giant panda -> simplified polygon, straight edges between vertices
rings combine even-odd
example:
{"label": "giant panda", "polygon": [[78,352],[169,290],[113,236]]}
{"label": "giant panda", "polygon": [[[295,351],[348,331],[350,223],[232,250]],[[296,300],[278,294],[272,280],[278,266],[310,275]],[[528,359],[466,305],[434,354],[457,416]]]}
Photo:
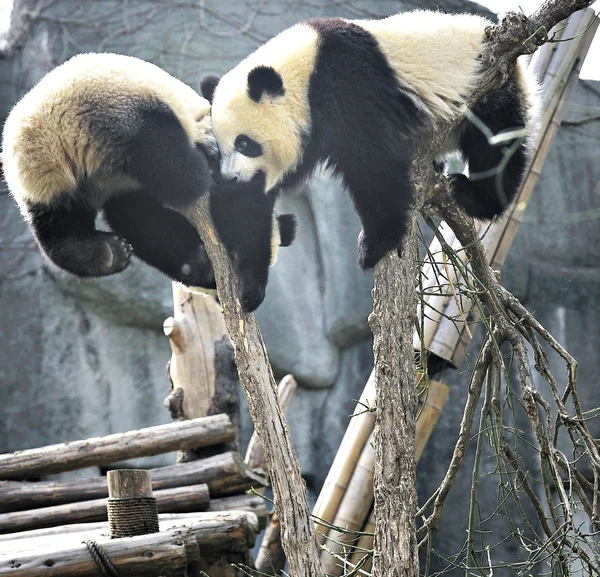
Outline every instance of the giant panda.
{"label": "giant panda", "polygon": [[[277,219],[273,217],[273,204],[265,198],[265,181],[259,177],[246,183],[213,181],[211,167],[218,169],[218,152],[210,128],[209,102],[185,84],[153,64],[133,57],[106,53],[77,55],[48,73],[15,105],[4,124],[2,149],[5,179],[44,254],[57,266],[79,277],[98,277],[120,272],[130,264],[131,252],[172,279],[186,285],[215,289],[213,269],[196,229],[176,209],[185,208],[213,188],[220,192],[209,200],[217,232],[234,258],[234,268],[241,274],[242,304],[246,310],[253,310],[263,300],[269,265],[275,258],[278,244],[291,244],[295,233],[295,221],[289,214]],[[101,209],[113,233],[96,230],[95,219]]]}
{"label": "giant panda", "polygon": [[[324,164],[344,178],[363,226],[359,238],[359,265],[364,269],[372,268],[389,250],[399,247],[407,227],[407,215],[414,197],[409,172],[417,144],[439,123],[463,117],[465,98],[478,79],[484,31],[491,22],[479,16],[415,10],[379,20],[313,19],[295,25],[268,41],[221,78],[205,77],[201,84],[203,94],[211,103],[212,127],[221,152],[221,173],[232,180],[248,181],[260,170],[265,174],[269,195],[295,187],[314,172],[316,165]],[[516,196],[530,156],[531,140],[536,123],[537,83],[521,62],[517,64],[505,86],[486,95],[472,109],[472,113],[494,134],[513,129],[526,129],[527,135],[505,156],[507,146],[492,146],[483,132],[468,119],[463,120],[440,152],[440,156],[459,150],[468,162],[470,177],[460,174],[449,176],[456,200],[473,217],[486,220],[501,214]]]}

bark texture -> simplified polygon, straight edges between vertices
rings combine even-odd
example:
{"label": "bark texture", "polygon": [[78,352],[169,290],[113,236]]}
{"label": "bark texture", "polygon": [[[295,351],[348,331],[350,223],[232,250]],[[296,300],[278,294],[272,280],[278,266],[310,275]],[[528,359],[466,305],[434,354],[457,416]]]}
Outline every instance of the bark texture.
{"label": "bark texture", "polygon": [[394,253],[388,254],[375,268],[373,296],[373,312],[369,319],[374,339],[375,382],[377,405],[374,439],[375,456],[374,505],[376,523],[372,577],[418,576],[418,563],[415,518],[417,508],[415,435],[417,400],[413,344],[413,330],[417,299],[415,288],[416,262],[416,241],[415,237],[416,213],[411,217],[411,225],[405,239],[401,259]]}
{"label": "bark texture", "polygon": [[246,314],[242,311],[238,296],[238,285],[226,252],[215,233],[208,208],[208,199],[205,195],[186,215],[199,231],[215,271],[219,300],[222,305],[226,326],[235,349],[235,358],[241,384],[245,390],[249,409],[257,434],[263,449],[274,493],[275,510],[282,522],[282,542],[290,568],[290,574],[296,577],[322,575],[317,543],[306,499],[306,487],[300,473],[300,466],[294,451],[287,423],[278,401],[275,381],[257,322],[252,314]]}

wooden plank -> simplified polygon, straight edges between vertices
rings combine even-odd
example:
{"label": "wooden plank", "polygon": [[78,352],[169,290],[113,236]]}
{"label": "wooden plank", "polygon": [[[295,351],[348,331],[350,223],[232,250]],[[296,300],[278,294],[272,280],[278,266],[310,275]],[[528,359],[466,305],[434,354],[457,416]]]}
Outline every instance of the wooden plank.
{"label": "wooden plank", "polygon": [[177,422],[101,437],[31,449],[0,455],[0,479],[20,479],[92,466],[104,465],[127,459],[160,454],[181,449],[206,446],[232,441],[235,437],[235,431],[230,420],[226,415],[222,414]]}

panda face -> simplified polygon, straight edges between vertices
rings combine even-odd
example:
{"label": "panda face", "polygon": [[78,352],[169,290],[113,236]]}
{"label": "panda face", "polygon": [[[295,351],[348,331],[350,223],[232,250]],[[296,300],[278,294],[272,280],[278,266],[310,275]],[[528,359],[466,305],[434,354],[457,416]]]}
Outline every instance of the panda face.
{"label": "panda face", "polygon": [[[221,80],[215,92],[212,110],[212,126],[221,154],[221,172],[224,177],[248,182],[259,170],[265,173],[267,190],[273,188],[287,172],[294,169],[302,158],[301,139],[301,128],[286,104],[286,96],[282,83],[278,95],[268,91],[262,91],[256,100],[251,97],[250,85],[256,90],[256,83],[244,83],[243,90],[234,89],[235,75],[225,75]],[[250,78],[254,78],[251,71]]]}
{"label": "panda face", "polygon": [[212,104],[212,129],[218,143],[221,155],[221,171],[225,177],[248,181],[260,170],[265,174],[267,191],[277,185],[287,173],[292,172],[302,160],[303,150],[302,136],[310,130],[310,110],[308,100],[308,86],[317,48],[317,35],[313,29],[304,25],[297,25],[266,43],[220,79],[214,93]]}

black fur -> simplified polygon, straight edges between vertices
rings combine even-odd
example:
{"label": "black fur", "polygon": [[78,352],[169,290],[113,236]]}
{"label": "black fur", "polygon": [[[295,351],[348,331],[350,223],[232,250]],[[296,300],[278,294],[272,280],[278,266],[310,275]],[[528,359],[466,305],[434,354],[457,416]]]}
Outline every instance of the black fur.
{"label": "black fur", "polygon": [[212,104],[213,99],[215,90],[220,80],[219,76],[213,75],[208,75],[201,80],[200,87],[201,92],[202,96]]}
{"label": "black fur", "polygon": [[396,76],[373,36],[358,26],[340,19],[313,19],[308,23],[318,31],[320,39],[317,61],[309,84],[309,100],[312,118],[312,128],[300,173],[313,167],[306,166],[329,157],[329,164],[342,175],[360,218],[363,228],[359,237],[359,264],[365,269],[373,267],[388,251],[399,247],[407,224],[407,215],[413,199],[412,183],[409,177],[412,150],[411,141],[422,132],[425,121],[422,113],[414,103],[409,91],[398,83]]}
{"label": "black fur", "polygon": [[58,266],[75,275],[85,277],[104,276],[120,272],[129,265],[131,257],[131,249],[126,241],[114,234],[95,230],[96,211],[77,199],[71,201],[65,198],[52,206],[28,203],[29,221],[33,234],[45,255]]}
{"label": "black fur", "polygon": [[[271,257],[271,247],[273,203],[269,196],[265,194],[265,175],[259,171],[249,182],[229,181],[219,183],[216,193],[210,195],[210,204],[211,216],[220,238],[231,257],[233,267],[240,284],[240,301],[245,312],[252,312],[264,301]],[[278,220],[283,229],[282,238],[288,240],[295,235],[295,219],[290,215],[281,215]]]}
{"label": "black fur", "polygon": [[297,230],[297,218],[292,214],[285,214],[277,217],[278,219],[280,238],[280,246],[285,247],[290,246],[293,242],[296,236]]}
{"label": "black fur", "polygon": [[[502,213],[515,198],[524,177],[529,156],[526,143],[522,142],[509,142],[501,145],[491,146],[486,135],[470,121],[465,120],[465,127],[460,139],[461,150],[469,164],[469,178],[462,174],[450,176],[456,200],[470,216],[482,219],[490,219]],[[495,135],[510,130],[525,128],[526,119],[522,104],[522,95],[515,78],[513,76],[502,89],[494,91],[484,96],[473,108],[472,113]]]}
{"label": "black fur", "polygon": [[187,285],[212,289],[216,288],[213,270],[203,244],[197,231],[183,215],[162,205],[148,194],[142,193],[130,193],[111,197],[104,206],[104,216],[111,229],[124,238],[130,243],[136,256],[166,274],[169,278],[181,281]]}
{"label": "black fur", "polygon": [[[182,215],[167,206],[186,207],[207,192],[212,191],[210,204],[216,229],[234,260],[234,266],[240,277],[242,305],[246,311],[253,311],[264,299],[271,253],[273,201],[265,194],[264,175],[259,175],[250,183],[214,182],[209,166],[218,173],[218,162],[201,147],[192,145],[175,114],[163,102],[131,99],[128,113],[113,114],[106,106],[90,106],[84,114],[91,135],[107,153],[103,158],[102,168],[81,182],[75,194],[64,194],[54,205],[29,204],[30,226],[41,248],[50,260],[63,269],[80,277],[95,277],[118,273],[129,265],[132,253],[170,278],[188,285],[211,289],[216,288],[213,269],[197,231]],[[293,215],[281,215],[279,219],[282,244],[289,245],[294,240],[296,223]],[[115,188],[114,179],[116,175],[133,177],[140,185],[138,190],[131,191],[131,183],[124,182],[121,190]],[[95,219],[99,209],[115,234],[95,230]],[[99,192],[101,182],[106,190],[109,177],[113,179],[108,195]]]}
{"label": "black fur", "polygon": [[[131,98],[126,112],[114,111],[104,103],[90,103],[81,115],[91,136],[105,152],[100,169],[82,181],[75,194],[63,194],[60,200],[49,206],[33,205],[29,206],[31,228],[43,251],[53,263],[79,277],[105,276],[122,271],[130,262],[131,242],[135,255],[174,280],[191,284],[190,279],[201,281],[198,286],[214,287],[213,271],[196,231],[184,218],[163,206],[185,207],[207,192],[212,184],[207,154],[204,150],[193,145],[175,114],[166,104],[158,101]],[[104,203],[108,222],[120,236],[95,230],[95,218]],[[121,175],[135,179],[140,185],[138,191],[131,192],[131,184],[123,184],[122,190],[107,181]],[[98,191],[109,188],[109,193]],[[118,214],[120,207],[125,212]]]}
{"label": "black fur", "polygon": [[285,91],[282,78],[272,67],[264,66],[258,66],[251,70],[248,75],[248,94],[253,101],[259,102],[264,92],[270,96],[275,97],[284,95]]}

